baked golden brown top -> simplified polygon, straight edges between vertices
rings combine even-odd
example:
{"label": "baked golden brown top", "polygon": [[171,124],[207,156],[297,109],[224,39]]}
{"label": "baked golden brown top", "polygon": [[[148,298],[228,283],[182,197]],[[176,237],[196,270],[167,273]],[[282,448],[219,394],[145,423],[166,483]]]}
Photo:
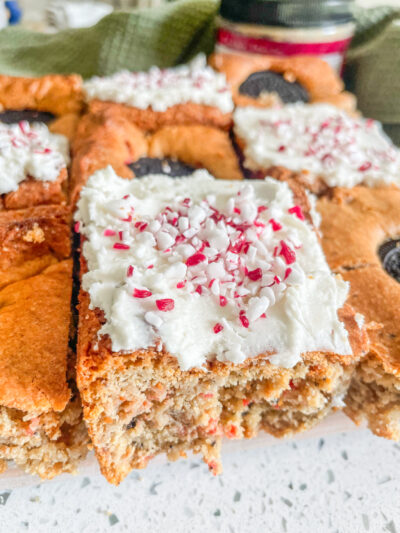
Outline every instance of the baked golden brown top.
{"label": "baked golden brown top", "polygon": [[334,190],[331,198],[324,198],[319,201],[318,208],[322,216],[321,230],[323,235],[322,244],[329,263],[332,269],[340,272],[351,285],[349,302],[356,310],[364,315],[367,322],[376,322],[381,326],[370,331],[371,343],[370,353],[382,364],[386,372],[400,374],[400,283],[386,272],[379,257],[379,247],[387,240],[400,238],[400,190],[394,187],[377,188],[356,187],[348,190],[342,189]]}
{"label": "baked golden brown top", "polygon": [[268,96],[263,94],[261,98],[254,98],[240,92],[239,87],[254,73],[265,71],[271,71],[282,75],[284,80],[292,83],[297,82],[306,90],[309,96],[310,102],[327,102],[352,112],[356,104],[354,96],[349,93],[343,92],[344,86],[343,82],[330,65],[318,57],[306,56],[279,57],[262,55],[255,57],[242,56],[228,53],[216,53],[211,55],[209,62],[211,66],[220,72],[224,73],[231,87],[235,104],[239,106],[254,105],[267,106],[272,104],[274,100],[268,100]]}
{"label": "baked golden brown top", "polygon": [[64,409],[70,397],[66,379],[70,316],[70,304],[72,285],[72,260],[66,260],[47,268],[39,275],[11,284],[0,291],[0,405],[27,411],[42,412],[50,410],[60,411]]}
{"label": "baked golden brown top", "polygon": [[0,75],[0,105],[5,109],[19,110],[26,109],[31,109],[53,113],[55,115],[62,115],[70,113],[79,113],[83,106],[82,80],[80,76],[74,74],[68,75],[63,75],[51,74],[36,78],[17,77],[4,75]]}
{"label": "baked golden brown top", "polygon": [[26,209],[9,211],[5,210],[0,211],[0,288],[6,285],[35,275],[51,264],[69,257],[71,252],[70,227],[71,214],[69,209],[65,206],[43,206]]}
{"label": "baked golden brown top", "polygon": [[176,105],[170,107],[165,111],[155,111],[151,108],[145,109],[141,109],[118,103],[98,100],[94,100],[89,103],[89,108],[90,112],[95,113],[108,109],[113,109],[115,113],[123,116],[144,131],[154,131],[166,125],[201,124],[217,127],[227,130],[232,126],[232,113],[224,113],[215,107],[190,102]]}
{"label": "baked golden brown top", "polygon": [[360,186],[350,189],[335,189],[330,197],[323,198],[319,201],[318,208],[322,216],[321,230],[323,235],[323,247],[331,268],[335,270],[342,268],[351,268],[372,265],[381,267],[381,263],[378,253],[379,246],[386,240],[398,236],[400,232],[400,191],[397,187],[369,188]]}
{"label": "baked golden brown top", "polygon": [[97,170],[111,165],[121,177],[132,178],[133,174],[127,164],[148,153],[148,143],[144,133],[140,129],[118,112],[115,111],[114,106],[97,113],[89,113],[83,116],[78,126],[75,140],[72,146],[73,157],[71,170],[70,189],[71,204],[74,205],[79,197],[79,193],[89,177]]}

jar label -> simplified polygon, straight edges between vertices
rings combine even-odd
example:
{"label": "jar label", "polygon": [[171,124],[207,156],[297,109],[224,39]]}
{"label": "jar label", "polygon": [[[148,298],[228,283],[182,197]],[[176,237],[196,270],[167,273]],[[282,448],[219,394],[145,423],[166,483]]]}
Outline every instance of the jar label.
{"label": "jar label", "polygon": [[351,42],[350,38],[327,42],[294,42],[276,41],[258,36],[250,36],[220,27],[217,31],[217,45],[231,51],[279,56],[306,55],[320,56],[331,64],[335,69],[340,70],[343,60],[344,54]]}

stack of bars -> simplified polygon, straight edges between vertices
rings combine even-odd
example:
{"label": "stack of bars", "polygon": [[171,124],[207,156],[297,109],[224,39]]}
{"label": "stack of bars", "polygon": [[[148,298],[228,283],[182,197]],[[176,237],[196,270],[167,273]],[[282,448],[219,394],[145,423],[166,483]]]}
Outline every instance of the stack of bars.
{"label": "stack of bars", "polygon": [[80,108],[80,80],[74,76],[69,77],[49,76],[39,80],[20,79],[3,76],[0,80],[0,98],[2,109],[0,116],[0,247],[0,463],[2,471],[11,459],[27,472],[39,474],[42,478],[50,478],[62,472],[73,472],[87,451],[87,434],[82,418],[82,412],[74,381],[74,332],[71,317],[72,271],[70,222],[71,214],[67,202],[67,166],[69,162],[68,138],[57,131],[68,134]]}
{"label": "stack of bars", "polygon": [[[86,451],[89,437],[104,476],[117,484],[134,468],[143,468],[157,454],[164,453],[172,460],[191,451],[202,454],[213,473],[219,473],[221,438],[251,438],[263,430],[279,438],[306,430],[340,407],[357,423],[366,418],[373,433],[393,439],[400,439],[400,246],[400,155],[375,121],[361,118],[355,100],[329,65],[314,57],[248,59],[228,54],[214,54],[208,62],[200,55],[188,64],[164,70],[154,67],[147,72],[122,72],[81,82],[76,76],[50,76],[37,80],[0,78],[0,101],[4,106],[0,162],[7,171],[0,182],[2,189],[0,279],[4,304],[0,308],[4,342],[0,349],[2,411],[5,417],[0,426],[0,459],[12,460],[43,477],[73,470]],[[73,284],[70,238],[71,217],[74,221],[75,280]],[[77,346],[70,305],[72,291],[72,311],[78,310]],[[71,145],[70,171],[68,155],[67,138]],[[15,336],[16,323],[25,332]]]}

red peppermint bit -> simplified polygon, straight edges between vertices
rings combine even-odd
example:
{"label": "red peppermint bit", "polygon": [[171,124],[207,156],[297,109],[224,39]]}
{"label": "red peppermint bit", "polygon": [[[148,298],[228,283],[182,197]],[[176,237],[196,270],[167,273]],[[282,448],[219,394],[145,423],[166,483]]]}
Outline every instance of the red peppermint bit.
{"label": "red peppermint bit", "polygon": [[204,252],[202,251],[204,250],[206,246],[206,242],[202,242],[202,244],[198,251],[198,253]]}
{"label": "red peppermint bit", "polygon": [[74,231],[77,233],[79,233],[80,229],[80,223],[81,222],[77,221],[74,226]]}
{"label": "red peppermint bit", "polygon": [[215,334],[217,334],[224,329],[222,324],[218,323],[217,322],[214,326],[213,330]]}
{"label": "red peppermint bit", "polygon": [[119,250],[126,250],[130,249],[130,246],[126,244],[122,243],[114,243],[113,248]]}
{"label": "red peppermint bit", "polygon": [[282,240],[280,242],[281,248],[280,255],[284,257],[285,260],[287,265],[294,263],[296,260],[296,255],[294,251]]}
{"label": "red peppermint bit", "polygon": [[241,310],[239,314],[239,318],[241,322],[243,327],[248,328],[249,326],[249,321],[246,315],[244,310]]}
{"label": "red peppermint bit", "polygon": [[142,232],[146,229],[148,225],[147,223],[142,221],[139,221],[135,223],[135,228],[136,228],[141,232]]}
{"label": "red peppermint bit", "polygon": [[110,229],[106,229],[103,234],[104,236],[108,237],[115,236],[116,234],[116,232],[114,230]]}
{"label": "red peppermint bit", "polygon": [[291,379],[289,383],[290,388],[293,390],[297,389],[297,387],[294,383],[293,379]]}
{"label": "red peppermint bit", "polygon": [[233,438],[237,437],[238,433],[238,427],[232,424],[228,426],[225,431],[225,435],[229,438]]}
{"label": "red peppermint bit", "polygon": [[199,284],[195,290],[195,292],[199,294],[200,296],[202,293],[202,288]]}
{"label": "red peppermint bit", "polygon": [[247,276],[253,281],[257,281],[262,278],[262,270],[261,268],[257,268],[253,270],[248,272],[247,271]]}
{"label": "red peppermint bit", "polygon": [[148,290],[142,289],[134,289],[133,293],[133,297],[142,299],[145,298],[152,296],[152,292]]}
{"label": "red peppermint bit", "polygon": [[267,318],[266,313],[262,313],[264,314],[260,315],[260,318]]}
{"label": "red peppermint bit", "polygon": [[363,172],[369,170],[372,166],[371,162],[367,162],[365,163],[358,168],[359,171]]}
{"label": "red peppermint bit", "polygon": [[258,206],[257,210],[259,214],[267,210],[269,208],[266,206]]}
{"label": "red peppermint bit", "polygon": [[124,196],[123,195],[123,199],[128,199],[129,198],[129,194],[128,194]]}
{"label": "red peppermint bit", "polygon": [[26,130],[24,121],[20,121],[19,124],[18,124],[21,131],[25,136],[27,134],[27,130]]}
{"label": "red peppermint bit", "polygon": [[254,223],[254,224],[256,227],[260,227],[265,228],[266,225],[260,221],[255,220]]}
{"label": "red peppermint bit", "polygon": [[269,222],[271,225],[274,232],[278,231],[282,229],[282,225],[278,222],[271,218],[269,221]]}
{"label": "red peppermint bit", "polygon": [[235,207],[233,211],[235,212],[233,213],[240,214],[241,214],[241,210],[237,207]]}
{"label": "red peppermint bit", "polygon": [[249,405],[250,401],[249,399],[244,399],[246,398],[242,399],[243,406],[245,406]]}
{"label": "red peppermint bit", "polygon": [[25,429],[25,433],[29,436],[33,436],[36,432],[40,425],[40,421],[39,417],[35,417],[35,418],[30,419],[28,427]]}
{"label": "red peppermint bit", "polygon": [[280,147],[279,145],[278,152],[282,152],[286,150],[286,147],[283,145],[281,145]]}
{"label": "red peppermint bit", "polygon": [[179,289],[184,288],[186,284],[186,281],[180,281],[182,282],[178,282],[176,286]]}
{"label": "red peppermint bit", "polygon": [[189,198],[185,198],[182,202],[183,205],[187,207],[190,206],[191,202],[191,199]]}
{"label": "red peppermint bit", "polygon": [[212,278],[208,285],[208,286],[210,289],[216,280],[214,277],[213,280]]}
{"label": "red peppermint bit", "polygon": [[119,240],[123,240],[123,231],[120,231],[118,232]]}
{"label": "red peppermint bit", "polygon": [[212,393],[202,393],[199,395],[203,398],[205,398],[205,399],[214,397],[214,394]]}
{"label": "red peppermint bit", "polygon": [[131,277],[132,276],[134,271],[134,267],[131,265],[129,265],[127,271],[127,277]]}
{"label": "red peppermint bit", "polygon": [[275,246],[273,252],[273,257],[276,257],[278,254],[279,247],[277,246]]}
{"label": "red peppermint bit", "polygon": [[216,434],[218,430],[218,420],[214,418],[210,418],[208,422],[208,425],[206,431],[210,434]]}
{"label": "red peppermint bit", "polygon": [[206,256],[204,254],[200,253],[196,253],[186,259],[186,265],[189,266],[195,266],[200,263],[206,260]]}
{"label": "red peppermint bit", "polygon": [[217,475],[219,468],[219,466],[216,460],[212,460],[206,464],[208,465],[210,471],[211,471],[213,475]]}
{"label": "red peppermint bit", "polygon": [[151,269],[155,267],[153,266],[155,265],[151,264],[149,265],[148,265],[147,269]]}
{"label": "red peppermint bit", "polygon": [[281,281],[278,276],[275,275],[274,278],[274,282],[279,285],[281,282]]}
{"label": "red peppermint bit", "polygon": [[284,277],[284,281],[288,278],[292,271],[292,270],[289,266],[285,271]]}
{"label": "red peppermint bit", "polygon": [[164,312],[171,311],[174,309],[174,300],[172,299],[167,299],[169,298],[165,299],[162,299],[156,300],[156,305],[159,310]]}
{"label": "red peppermint bit", "polygon": [[125,222],[131,222],[132,220],[132,216],[131,214],[126,218],[122,218],[121,220]]}
{"label": "red peppermint bit", "polygon": [[219,299],[220,305],[221,307],[225,307],[227,304],[227,298],[224,296],[220,295]]}
{"label": "red peppermint bit", "polygon": [[178,244],[183,242],[187,239],[183,236],[185,235],[178,234],[175,239],[175,243]]}
{"label": "red peppermint bit", "polygon": [[304,213],[303,215],[302,209],[299,205],[295,205],[295,206],[287,210],[290,214],[294,214],[301,220],[305,220]]}

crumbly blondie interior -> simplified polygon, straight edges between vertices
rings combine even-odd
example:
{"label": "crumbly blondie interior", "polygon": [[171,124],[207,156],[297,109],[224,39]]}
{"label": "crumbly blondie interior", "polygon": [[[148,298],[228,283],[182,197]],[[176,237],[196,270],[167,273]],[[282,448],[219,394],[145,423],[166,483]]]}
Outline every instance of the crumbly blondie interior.
{"label": "crumbly blondie interior", "polygon": [[202,455],[212,471],[217,474],[221,469],[219,458],[220,439],[223,435],[229,438],[252,438],[262,429],[280,438],[310,428],[336,405],[347,389],[354,366],[329,361],[323,357],[305,359],[291,369],[281,369],[260,358],[240,365],[211,363],[206,371],[199,370],[181,371],[171,357],[154,351],[151,358],[138,352],[135,357],[127,355],[112,356],[115,362],[85,389],[81,390],[86,418],[103,473],[110,482],[118,483],[134,468],[142,468],[157,454],[166,453],[170,460],[175,460],[189,449]]}
{"label": "crumbly blondie interior", "polygon": [[346,405],[345,411],[358,425],[364,419],[366,419],[369,427],[376,435],[395,440],[400,440],[400,380],[392,374],[386,373],[379,363],[372,358],[367,359],[358,367],[347,394],[345,401]]}
{"label": "crumbly blondie interior", "polygon": [[40,414],[28,413],[15,409],[0,406],[0,461],[13,461],[28,473],[38,475],[44,479],[50,479],[59,474],[65,472],[71,473],[75,472],[78,462],[84,458],[87,452],[87,432],[82,419],[82,410],[78,397],[75,397],[67,406],[65,410],[60,413],[54,411]]}

